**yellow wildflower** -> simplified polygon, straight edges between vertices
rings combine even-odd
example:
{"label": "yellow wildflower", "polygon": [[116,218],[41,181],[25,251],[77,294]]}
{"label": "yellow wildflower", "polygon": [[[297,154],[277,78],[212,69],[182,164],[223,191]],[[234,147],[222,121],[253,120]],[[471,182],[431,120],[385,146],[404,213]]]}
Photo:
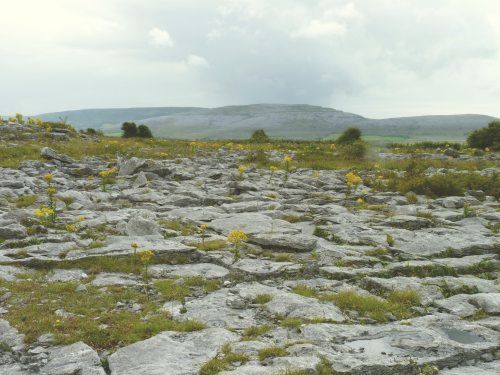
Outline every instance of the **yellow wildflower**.
{"label": "yellow wildflower", "polygon": [[240,175],[244,173],[246,171],[246,167],[244,165],[240,165],[238,168],[238,172]]}
{"label": "yellow wildflower", "polygon": [[85,220],[85,216],[82,215],[78,217],[78,221],[83,222]]}
{"label": "yellow wildflower", "polygon": [[362,178],[356,174],[352,172],[350,172],[346,174],[346,182],[348,186],[358,185],[361,181],[362,183]]}
{"label": "yellow wildflower", "polygon": [[134,242],[132,242],[131,245],[132,248],[137,249],[139,247],[138,243]]}
{"label": "yellow wildflower", "polygon": [[118,168],[114,167],[106,170],[104,170],[99,172],[99,176],[104,178],[107,177],[108,177],[116,173]]}
{"label": "yellow wildflower", "polygon": [[292,162],[292,157],[291,157],[287,155],[287,156],[284,157],[283,160],[284,163],[288,163]]}
{"label": "yellow wildflower", "polygon": [[35,210],[35,214],[38,218],[43,219],[47,218],[55,214],[55,212],[53,209],[46,207],[42,207],[39,209]]}
{"label": "yellow wildflower", "polygon": [[364,202],[364,200],[362,198],[358,198],[357,201],[358,204],[363,204]]}
{"label": "yellow wildflower", "polygon": [[247,235],[243,230],[239,229],[235,229],[230,232],[227,238],[228,241],[232,243],[237,244],[248,240],[248,236]]}
{"label": "yellow wildflower", "polygon": [[46,182],[50,184],[52,181],[54,177],[54,175],[52,173],[48,173],[43,176],[45,177],[43,177]]}
{"label": "yellow wildflower", "polygon": [[57,192],[56,188],[52,187],[48,187],[50,188],[47,188],[47,193],[49,196],[53,196]]}
{"label": "yellow wildflower", "polygon": [[275,166],[270,166],[269,168],[272,172],[276,172],[275,171],[279,170],[279,168]]}
{"label": "yellow wildflower", "polygon": [[67,224],[66,223],[65,228],[68,232],[76,232],[76,228],[77,229],[75,224]]}
{"label": "yellow wildflower", "polygon": [[154,253],[150,250],[143,250],[138,253],[138,254],[140,261],[144,264],[148,263],[150,260],[154,255]]}

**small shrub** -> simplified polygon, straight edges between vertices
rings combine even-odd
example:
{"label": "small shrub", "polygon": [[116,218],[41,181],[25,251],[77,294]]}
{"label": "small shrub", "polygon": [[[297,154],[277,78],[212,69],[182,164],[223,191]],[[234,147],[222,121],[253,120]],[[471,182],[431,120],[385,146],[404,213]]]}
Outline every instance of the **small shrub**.
{"label": "small shrub", "polygon": [[251,136],[250,141],[256,143],[265,143],[269,142],[269,138],[263,129],[258,129],[253,132]]}
{"label": "small shrub", "polygon": [[357,141],[361,139],[361,132],[358,128],[352,127],[348,128],[337,138],[336,143],[340,145],[349,144]]}
{"label": "small shrub", "polygon": [[386,240],[387,244],[391,247],[393,246],[395,242],[394,238],[391,234],[387,234],[386,236]]}
{"label": "small shrub", "polygon": [[408,192],[406,195],[407,202],[410,204],[416,204],[418,201],[418,199],[416,194],[412,192]]}

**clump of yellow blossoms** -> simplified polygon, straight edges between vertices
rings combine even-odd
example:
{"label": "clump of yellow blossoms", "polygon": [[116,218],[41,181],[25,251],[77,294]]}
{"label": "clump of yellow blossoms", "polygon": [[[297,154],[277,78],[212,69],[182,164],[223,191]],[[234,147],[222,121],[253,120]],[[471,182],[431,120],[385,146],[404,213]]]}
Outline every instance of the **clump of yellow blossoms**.
{"label": "clump of yellow blossoms", "polygon": [[53,209],[46,207],[43,206],[39,209],[35,210],[35,214],[38,218],[43,219],[49,218],[49,217],[54,215],[55,213]]}
{"label": "clump of yellow blossoms", "polygon": [[143,250],[138,253],[138,255],[141,262],[141,263],[146,264],[144,265],[148,264],[151,259],[152,257],[153,259],[154,255],[153,251],[149,250]]}
{"label": "clump of yellow blossoms", "polygon": [[65,228],[68,232],[76,232],[77,228],[75,224],[67,224],[66,223]]}
{"label": "clump of yellow blossoms", "polygon": [[57,189],[53,187],[49,187],[48,189],[47,187],[47,191],[46,189],[48,195],[50,196],[48,197],[51,197],[56,194],[57,190]]}
{"label": "clump of yellow blossoms", "polygon": [[235,229],[230,232],[227,238],[228,241],[234,244],[239,244],[248,240],[248,236],[243,230],[239,229]]}
{"label": "clump of yellow blossoms", "polygon": [[43,177],[45,181],[49,184],[51,183],[54,177],[54,175],[52,173],[48,173],[43,176],[45,177]]}
{"label": "clump of yellow blossoms", "polygon": [[242,165],[241,164],[238,168],[238,175],[240,179],[243,179],[243,174],[244,174],[246,170],[246,166]]}
{"label": "clump of yellow blossoms", "polygon": [[113,176],[117,173],[117,169],[118,168],[115,167],[105,170],[99,172],[99,176],[101,177],[102,181],[101,180],[102,186],[102,190],[106,192],[107,186],[107,185],[113,182]]}
{"label": "clump of yellow blossoms", "polygon": [[362,178],[356,174],[352,172],[350,172],[346,174],[346,182],[349,187],[356,186],[360,183],[362,182]]}

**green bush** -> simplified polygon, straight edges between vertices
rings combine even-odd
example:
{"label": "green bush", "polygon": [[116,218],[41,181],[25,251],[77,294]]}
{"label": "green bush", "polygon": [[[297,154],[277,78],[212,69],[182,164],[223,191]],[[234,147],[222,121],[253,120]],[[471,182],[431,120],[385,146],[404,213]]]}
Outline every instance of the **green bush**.
{"label": "green bush", "polygon": [[342,159],[347,160],[359,160],[364,158],[367,152],[367,147],[366,143],[361,140],[356,141],[351,143],[344,144],[338,147],[339,155]]}
{"label": "green bush", "polygon": [[343,144],[349,144],[360,140],[361,138],[361,132],[358,128],[352,127],[351,128],[347,128],[338,138],[335,143],[342,145]]}
{"label": "green bush", "polygon": [[269,142],[270,139],[269,138],[263,129],[258,129],[253,132],[251,136],[250,141],[256,143],[265,143]]}
{"label": "green bush", "polygon": [[473,132],[468,136],[467,141],[469,147],[476,148],[491,148],[495,150],[500,149],[500,121],[492,121],[488,126],[477,130]]}
{"label": "green bush", "polygon": [[137,125],[133,122],[124,122],[122,125],[121,129],[123,132],[122,137],[125,138],[130,138],[137,137],[138,133]]}
{"label": "green bush", "polygon": [[144,125],[139,125],[137,128],[137,136],[141,138],[153,138],[152,132],[151,131],[148,126]]}

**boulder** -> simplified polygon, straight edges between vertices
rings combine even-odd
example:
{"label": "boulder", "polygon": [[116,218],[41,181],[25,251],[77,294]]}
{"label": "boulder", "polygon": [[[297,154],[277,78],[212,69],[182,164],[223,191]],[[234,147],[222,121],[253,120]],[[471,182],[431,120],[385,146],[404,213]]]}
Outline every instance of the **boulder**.
{"label": "boulder", "polygon": [[58,152],[48,147],[43,147],[40,152],[40,155],[44,158],[50,160],[56,160],[66,164],[70,164],[75,163],[75,160],[64,154]]}

